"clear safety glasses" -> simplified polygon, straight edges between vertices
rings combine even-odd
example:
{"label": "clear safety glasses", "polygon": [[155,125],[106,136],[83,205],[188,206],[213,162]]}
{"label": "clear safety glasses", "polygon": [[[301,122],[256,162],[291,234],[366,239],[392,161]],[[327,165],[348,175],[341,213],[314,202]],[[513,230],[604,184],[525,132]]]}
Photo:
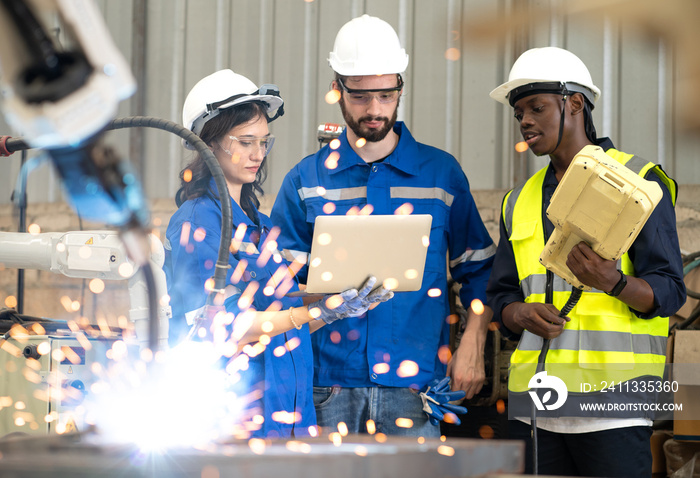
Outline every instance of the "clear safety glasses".
{"label": "clear safety glasses", "polygon": [[373,97],[378,99],[379,103],[386,104],[392,103],[398,100],[401,90],[403,89],[404,83],[400,75],[398,75],[399,85],[392,88],[366,90],[364,89],[353,89],[349,88],[344,84],[342,79],[338,77],[337,82],[340,86],[347,94],[347,99],[349,103],[357,105],[369,105]]}
{"label": "clear safety glasses", "polygon": [[[242,149],[247,155],[253,154],[259,151],[265,158],[271,151],[275,139],[273,135],[270,135],[262,137],[256,137],[248,136],[238,137],[229,135],[228,138],[238,143],[241,151]],[[222,147],[223,151],[230,155],[234,153]],[[231,149],[230,145],[228,149]]]}

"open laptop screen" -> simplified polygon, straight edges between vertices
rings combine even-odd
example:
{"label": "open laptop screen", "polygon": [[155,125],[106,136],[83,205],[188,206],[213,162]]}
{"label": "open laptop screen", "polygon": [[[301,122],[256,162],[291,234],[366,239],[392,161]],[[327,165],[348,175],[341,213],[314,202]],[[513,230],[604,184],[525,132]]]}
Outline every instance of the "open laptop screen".
{"label": "open laptop screen", "polygon": [[415,291],[421,288],[429,240],[432,217],[427,215],[333,215],[317,217],[309,260],[309,266],[306,292],[310,294],[325,293],[337,293],[347,289],[360,287],[369,275],[377,276],[377,283],[396,291]]}

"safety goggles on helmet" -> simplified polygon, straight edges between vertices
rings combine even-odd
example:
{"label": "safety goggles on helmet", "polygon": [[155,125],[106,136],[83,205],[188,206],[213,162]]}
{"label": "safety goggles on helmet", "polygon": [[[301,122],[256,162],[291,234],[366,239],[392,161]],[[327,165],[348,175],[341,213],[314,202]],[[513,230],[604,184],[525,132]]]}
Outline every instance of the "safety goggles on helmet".
{"label": "safety goggles on helmet", "polygon": [[[237,94],[216,102],[206,104],[206,112],[198,118],[193,121],[192,129],[196,134],[200,133],[205,123],[218,115],[220,109],[224,109],[245,102],[240,100],[245,98],[249,101],[255,101],[257,95],[261,98],[258,100],[269,105],[265,97],[275,97],[280,98],[280,104],[282,102],[279,89],[276,85],[270,84],[264,84],[256,91],[252,93],[247,93]],[[271,122],[284,114],[284,107],[282,103],[276,110],[274,115],[270,118],[268,114],[269,122]]]}
{"label": "safety goggles on helmet", "polygon": [[401,75],[397,75],[399,82],[398,86],[392,88],[376,89],[353,89],[346,86],[341,78],[337,78],[337,82],[343,91],[347,92],[347,98],[349,103],[357,105],[369,105],[373,97],[376,97],[379,103],[386,104],[393,103],[397,100],[404,85]]}
{"label": "safety goggles on helmet", "polygon": [[590,104],[592,109],[595,102],[593,92],[589,89],[578,84],[569,82],[565,83],[559,82],[533,82],[515,88],[510,91],[507,96],[510,105],[513,106],[519,100],[524,97],[539,94],[553,94],[570,95],[577,92],[583,94]]}
{"label": "safety goggles on helmet", "polygon": [[[270,152],[276,139],[272,134],[262,137],[245,136],[239,137],[228,135],[228,137],[232,142],[236,141],[247,154],[251,154],[255,152],[260,151],[265,158]],[[231,156],[233,155],[229,144],[229,149],[221,148],[225,153]]]}

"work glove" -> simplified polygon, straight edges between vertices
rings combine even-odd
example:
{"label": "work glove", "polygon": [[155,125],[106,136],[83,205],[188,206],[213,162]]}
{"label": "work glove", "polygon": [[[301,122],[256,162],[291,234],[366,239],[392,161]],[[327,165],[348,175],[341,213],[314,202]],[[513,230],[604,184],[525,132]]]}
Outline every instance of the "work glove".
{"label": "work glove", "polygon": [[435,379],[428,384],[423,391],[419,394],[423,403],[423,409],[429,417],[430,422],[434,425],[439,425],[439,422],[443,420],[446,414],[452,414],[452,419],[448,422],[458,425],[461,423],[460,419],[455,415],[467,413],[467,409],[463,406],[453,405],[448,402],[452,401],[459,400],[465,397],[466,393],[463,391],[450,391],[450,377],[446,377],[440,380]]}
{"label": "work glove", "polygon": [[376,303],[387,301],[393,297],[393,291],[389,290],[382,286],[373,291],[372,289],[377,280],[375,276],[370,276],[365,282],[359,291],[353,288],[344,291],[339,294],[330,294],[325,296],[319,300],[308,305],[309,312],[316,308],[320,310],[320,315],[316,317],[316,320],[322,320],[327,324],[349,317],[358,317],[366,313],[370,306]]}

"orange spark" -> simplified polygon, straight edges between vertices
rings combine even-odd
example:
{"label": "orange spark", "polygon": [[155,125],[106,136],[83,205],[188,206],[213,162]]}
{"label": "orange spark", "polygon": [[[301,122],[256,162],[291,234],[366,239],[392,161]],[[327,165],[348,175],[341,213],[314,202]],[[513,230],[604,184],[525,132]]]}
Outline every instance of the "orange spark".
{"label": "orange spark", "polygon": [[516,143],[515,148],[516,151],[520,153],[524,153],[525,152],[529,149],[529,145],[525,141],[521,141],[521,142]]}

